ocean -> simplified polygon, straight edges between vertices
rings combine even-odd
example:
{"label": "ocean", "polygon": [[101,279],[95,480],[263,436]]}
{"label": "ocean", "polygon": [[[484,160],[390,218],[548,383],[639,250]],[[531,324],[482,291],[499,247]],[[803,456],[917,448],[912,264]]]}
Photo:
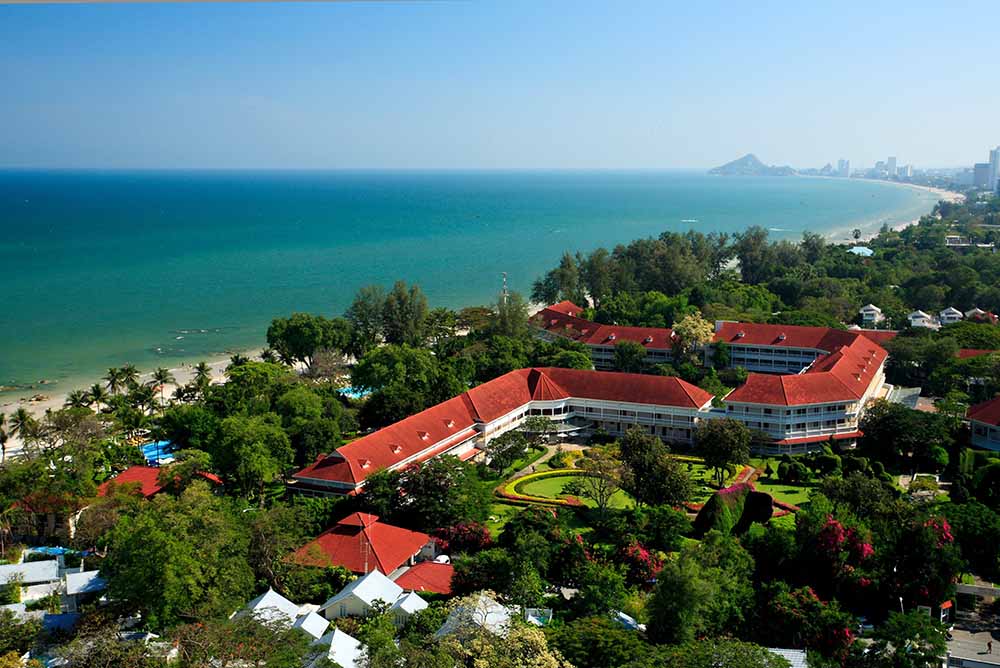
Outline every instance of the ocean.
{"label": "ocean", "polygon": [[507,271],[511,288],[527,294],[537,275],[557,263],[563,250],[586,251],[672,230],[737,232],[755,224],[771,229],[773,237],[798,239],[805,229],[843,238],[851,229],[912,220],[929,211],[937,199],[932,193],[870,181],[803,178],[724,178],[691,171],[276,172],[250,171],[0,171],[0,385],[27,389],[45,379],[61,392],[102,375],[108,367],[132,363],[144,369],[224,356],[228,352],[262,346],[269,319],[295,311],[340,314],[360,286],[402,279],[420,284],[433,306],[458,307],[493,302]]}

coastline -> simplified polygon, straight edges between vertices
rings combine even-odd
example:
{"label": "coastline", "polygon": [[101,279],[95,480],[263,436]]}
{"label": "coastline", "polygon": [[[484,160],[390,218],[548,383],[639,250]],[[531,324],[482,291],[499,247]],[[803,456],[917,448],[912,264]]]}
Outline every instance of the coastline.
{"label": "coastline", "polygon": [[[69,381],[57,390],[50,393],[46,391],[46,387],[0,394],[0,413],[6,414],[9,420],[11,414],[19,408],[23,408],[36,419],[41,419],[47,411],[54,411],[63,408],[69,393],[79,389],[85,390],[95,383],[104,381],[98,378],[93,378],[88,382]],[[167,367],[175,378],[175,382],[167,384],[164,389],[164,396],[168,396],[178,387],[193,381],[195,365],[204,360],[209,367],[212,383],[225,382],[225,370],[230,360],[229,356],[197,360],[183,360],[179,366]],[[6,445],[6,456],[16,456],[23,448],[23,442],[17,437],[11,436]],[[229,355],[240,354],[252,357],[258,357],[264,348],[254,348],[245,350],[234,351]],[[141,368],[138,382],[144,382],[150,378],[153,370]]]}
{"label": "coastline", "polygon": [[[915,218],[893,223],[889,226],[892,231],[900,231],[908,227],[918,224],[921,217],[930,213],[939,201],[956,202],[963,202],[965,198],[964,194],[957,192],[935,187],[887,180],[858,178],[853,180],[906,188],[934,195],[936,198],[928,211]],[[828,240],[837,243],[857,243],[870,241],[876,237],[884,222],[883,220],[866,220],[827,231],[824,235]],[[839,177],[812,175],[796,175],[801,178],[832,180],[845,180],[845,177]],[[860,238],[854,239],[850,233],[855,229],[859,229],[863,232]]]}
{"label": "coastline", "polygon": [[[99,380],[100,371],[91,375],[74,375],[69,377],[51,376],[56,381],[38,382],[5,391],[0,391],[0,412],[9,414],[22,407],[35,416],[41,416],[48,410],[61,408],[70,392],[76,389],[86,389]],[[138,364],[141,376],[145,381],[156,366],[168,367],[181,385],[189,381],[193,373],[193,365],[203,360],[211,366],[214,381],[222,380],[230,355],[237,353],[253,356],[258,355],[263,344],[263,336],[243,339],[246,343],[227,350],[220,346],[214,352],[191,356],[176,356],[153,363],[147,360]],[[861,240],[869,239],[877,234],[883,220],[871,219],[854,223],[848,222],[823,232],[829,241],[837,243],[852,243],[854,239],[846,238],[854,228],[860,228],[867,233]],[[938,200],[961,195],[925,186],[895,182],[864,179],[855,181],[866,181],[906,187],[936,196],[933,202],[926,202],[928,212]],[[18,439],[11,438],[8,442],[8,451],[13,452],[21,448]],[[917,222],[917,219],[893,223],[893,229],[901,229]],[[909,216],[915,209],[910,207],[900,214]],[[842,180],[834,177],[809,176],[815,178]],[[116,365],[128,362],[127,357],[123,357]],[[172,392],[176,384],[167,388],[166,393]],[[42,396],[37,400],[31,400],[36,396]]]}

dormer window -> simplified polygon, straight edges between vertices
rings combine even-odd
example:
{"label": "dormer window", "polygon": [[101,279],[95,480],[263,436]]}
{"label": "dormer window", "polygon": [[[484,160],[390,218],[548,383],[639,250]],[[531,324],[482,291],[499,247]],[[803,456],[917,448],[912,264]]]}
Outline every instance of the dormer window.
{"label": "dormer window", "polygon": [[445,421],[445,423],[446,427],[450,429],[455,427],[455,423],[453,419],[449,419]]}
{"label": "dormer window", "polygon": [[394,454],[398,454],[402,452],[402,446],[398,444],[394,444],[390,446],[391,450]]}
{"label": "dormer window", "polygon": [[608,337],[609,342],[610,341],[614,341],[616,339],[616,335],[615,333],[611,333]]}
{"label": "dormer window", "polygon": [[429,439],[429,433],[425,431],[418,431],[417,433],[420,439],[425,441]]}
{"label": "dormer window", "polygon": [[744,338],[745,336],[745,332],[743,331],[739,331],[738,333],[737,331],[736,337],[737,339]]}
{"label": "dormer window", "polygon": [[784,341],[786,340],[786,336],[784,333],[780,333],[782,334],[779,334],[778,339],[780,341]]}
{"label": "dormer window", "polygon": [[368,459],[362,459],[364,460],[360,460],[360,464],[361,468],[366,469],[370,467],[372,462]]}
{"label": "dormer window", "polygon": [[652,343],[653,339],[653,337],[651,336],[646,336],[643,342],[647,344]]}

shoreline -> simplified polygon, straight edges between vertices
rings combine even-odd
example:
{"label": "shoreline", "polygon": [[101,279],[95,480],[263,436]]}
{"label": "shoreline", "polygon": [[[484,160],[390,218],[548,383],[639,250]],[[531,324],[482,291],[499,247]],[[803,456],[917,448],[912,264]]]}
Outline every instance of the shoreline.
{"label": "shoreline", "polygon": [[[943,201],[960,203],[965,201],[965,196],[961,193],[931,186],[894,181],[861,178],[849,179],[842,177],[811,175],[796,175],[802,178],[833,180],[852,180],[860,182],[868,182],[912,189],[937,196],[929,211],[916,218],[897,222],[889,225],[890,230],[899,231],[919,223],[920,218],[931,213],[938,202]],[[865,243],[877,237],[883,224],[886,224],[884,220],[873,220],[836,228],[827,232],[823,235],[831,242],[845,244]],[[863,232],[860,238],[854,239],[850,234],[853,229],[859,229]]]}
{"label": "shoreline", "polygon": [[[37,419],[41,419],[49,409],[53,411],[63,408],[68,395],[75,390],[86,390],[95,383],[105,384],[101,378],[91,378],[89,382],[68,381],[59,389],[50,393],[45,391],[48,386],[37,387],[29,390],[18,390],[0,394],[0,413],[6,414],[9,420],[12,413],[21,407]],[[194,378],[194,366],[203,360],[208,365],[211,373],[210,383],[224,382],[225,378],[225,369],[229,364],[231,355],[239,354],[254,358],[258,358],[264,347],[257,347],[231,352],[225,357],[215,356],[197,360],[185,360],[176,366],[167,367],[175,378],[175,382],[167,384],[164,389],[164,397],[169,397],[175,388],[187,384]],[[6,456],[15,456],[24,448],[20,438],[11,435],[6,446]],[[153,369],[139,368],[139,383],[145,382],[151,376]],[[32,397],[43,397],[36,400]],[[52,389],[57,386],[53,382]]]}
{"label": "shoreline", "polygon": [[[32,387],[6,390],[0,390],[0,412],[9,415],[19,408],[24,408],[32,415],[39,418],[48,410],[57,410],[63,407],[70,392],[79,389],[85,390],[101,378],[94,376],[35,383]],[[167,386],[164,394],[171,394],[174,388],[191,381],[194,365],[204,360],[212,370],[212,382],[224,381],[224,371],[231,355],[238,353],[256,358],[263,349],[263,345],[245,347],[224,352],[197,357],[174,359],[172,365],[166,366],[176,378],[176,382]],[[824,236],[832,243],[862,243],[876,237],[883,220],[872,220],[836,227],[825,232]],[[940,200],[953,201],[964,199],[961,194],[929,186],[871,179],[855,179],[859,181],[868,181],[918,190],[938,196],[930,208]],[[19,439],[11,437],[7,445],[7,453],[15,453],[23,447]],[[919,218],[898,222],[891,225],[892,230],[900,230],[919,222]],[[155,366],[139,368],[141,381],[149,378]],[[851,229],[862,229],[864,235],[858,240],[849,237]],[[843,177],[803,176],[807,178],[842,180]]]}

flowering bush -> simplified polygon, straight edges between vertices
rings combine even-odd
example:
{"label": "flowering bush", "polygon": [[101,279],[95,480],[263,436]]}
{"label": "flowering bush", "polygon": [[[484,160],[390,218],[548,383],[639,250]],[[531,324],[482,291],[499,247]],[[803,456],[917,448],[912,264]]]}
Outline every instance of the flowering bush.
{"label": "flowering bush", "polygon": [[445,553],[472,553],[487,549],[492,546],[492,537],[488,528],[483,524],[472,521],[467,522],[461,522],[453,526],[440,528],[433,532],[433,538],[439,551]]}
{"label": "flowering bush", "polygon": [[663,561],[661,557],[637,541],[633,541],[619,550],[618,556],[621,562],[625,565],[630,581],[641,584],[652,582],[663,567]]}

